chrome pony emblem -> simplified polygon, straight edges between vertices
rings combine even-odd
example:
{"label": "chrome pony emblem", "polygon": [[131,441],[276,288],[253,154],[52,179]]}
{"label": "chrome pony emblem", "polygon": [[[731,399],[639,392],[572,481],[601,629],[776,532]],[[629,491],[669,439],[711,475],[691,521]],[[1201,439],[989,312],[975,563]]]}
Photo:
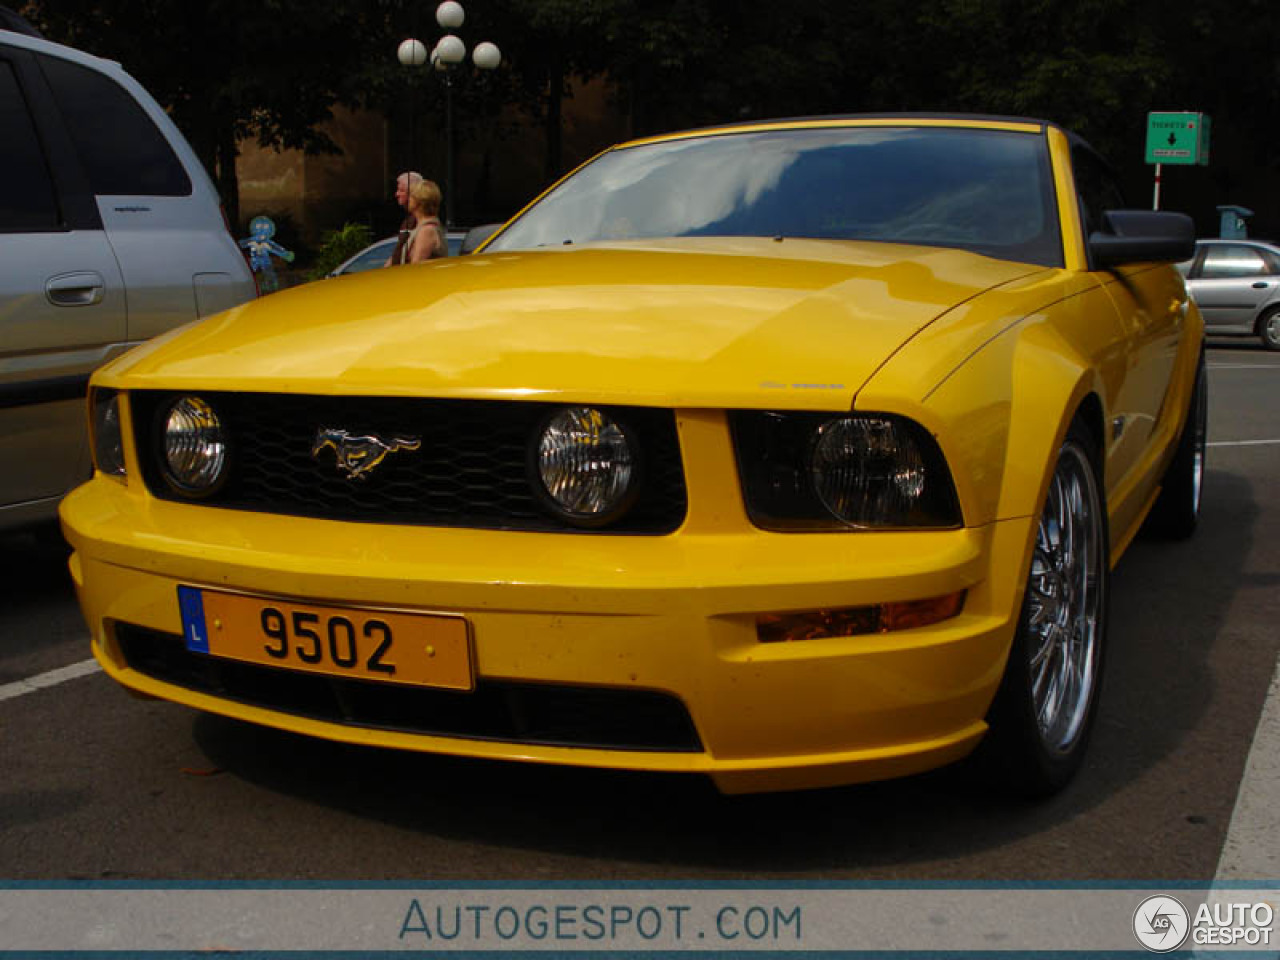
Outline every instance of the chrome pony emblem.
{"label": "chrome pony emblem", "polygon": [[421,438],[409,436],[395,436],[387,440],[374,435],[352,436],[344,429],[320,428],[317,432],[311,454],[315,460],[325,448],[333,448],[337,466],[347,479],[364,480],[389,454],[402,450],[414,451],[421,447]]}

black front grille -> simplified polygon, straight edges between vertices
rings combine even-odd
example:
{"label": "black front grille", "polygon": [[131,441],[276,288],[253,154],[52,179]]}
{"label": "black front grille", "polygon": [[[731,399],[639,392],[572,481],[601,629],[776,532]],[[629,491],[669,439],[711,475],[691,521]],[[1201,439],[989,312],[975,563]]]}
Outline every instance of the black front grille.
{"label": "black front grille", "polygon": [[[227,430],[230,464],[227,482],[203,503],[237,509],[344,520],[480,528],[586,532],[565,522],[544,505],[530,479],[528,446],[546,416],[561,405],[525,402],[201,392],[198,396],[212,406]],[[620,520],[596,533],[670,534],[684,521],[687,499],[673,411],[647,408],[600,407],[637,435],[641,454],[641,488],[635,504]],[[352,435],[407,436],[422,438],[419,450],[391,454],[363,479],[349,479],[338,473],[332,449],[311,456],[320,429],[342,429]],[[179,394],[137,390],[130,399],[145,482],[153,495],[168,500],[188,500],[165,481],[160,462],[162,420]]]}
{"label": "black front grille", "polygon": [[147,676],[188,689],[287,714],[344,724],[432,735],[532,744],[638,751],[701,752],[701,743],[686,708],[677,697],[655,691],[481,680],[471,693],[327,677],[216,658],[187,650],[182,637],[123,623],[113,624],[114,634],[129,667]]}

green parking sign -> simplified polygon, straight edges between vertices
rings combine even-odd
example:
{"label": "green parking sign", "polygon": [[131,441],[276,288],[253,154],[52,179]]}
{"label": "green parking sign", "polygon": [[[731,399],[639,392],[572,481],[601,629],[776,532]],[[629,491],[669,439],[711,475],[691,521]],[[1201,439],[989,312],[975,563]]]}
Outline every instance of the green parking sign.
{"label": "green parking sign", "polygon": [[1209,161],[1209,148],[1210,118],[1207,114],[1182,112],[1153,112],[1148,115],[1145,161],[1149,164],[1162,164],[1207,165]]}

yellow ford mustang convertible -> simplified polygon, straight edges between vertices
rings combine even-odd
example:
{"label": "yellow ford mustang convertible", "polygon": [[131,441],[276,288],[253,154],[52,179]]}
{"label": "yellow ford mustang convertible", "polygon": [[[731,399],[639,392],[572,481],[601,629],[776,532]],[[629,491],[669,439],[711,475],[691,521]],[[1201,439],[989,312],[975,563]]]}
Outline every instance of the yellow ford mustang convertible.
{"label": "yellow ford mustang convertible", "polygon": [[1201,320],[1171,262],[1191,257],[1193,224],[1180,214],[1125,210],[1107,168],[1084,142],[1050,123],[1008,119],[878,116],[759,123],[681,133],[619,145],[583,165],[499,230],[476,255],[311,284],[236,308],[141,347],[96,374],[89,401],[97,473],[61,506],[74,577],[101,666],[131,691],[260,724],[353,743],[489,758],[709,775],[726,793],[822,786],[903,775],[954,761],[981,745],[1010,785],[1032,795],[1061,789],[1080,765],[1095,714],[1107,647],[1108,572],[1142,525],[1185,537],[1196,525],[1204,460],[1206,404]]}

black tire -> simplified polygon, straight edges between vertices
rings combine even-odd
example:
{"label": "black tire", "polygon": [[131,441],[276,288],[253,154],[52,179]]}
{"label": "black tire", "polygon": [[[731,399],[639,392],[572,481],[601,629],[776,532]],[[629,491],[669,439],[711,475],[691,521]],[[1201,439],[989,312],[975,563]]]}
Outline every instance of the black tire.
{"label": "black tire", "polygon": [[1280,351],[1280,307],[1274,307],[1266,312],[1260,319],[1258,325],[1258,334],[1264,347],[1273,351]]}
{"label": "black tire", "polygon": [[1204,354],[1202,350],[1198,365],[1187,417],[1176,451],[1163,479],[1161,492],[1147,520],[1146,529],[1152,534],[1169,539],[1184,539],[1191,536],[1197,525],[1201,505],[1207,445],[1208,389]]}
{"label": "black tire", "polygon": [[1002,681],[987,716],[990,729],[979,756],[1006,787],[1025,797],[1042,798],[1058,792],[1071,781],[1083,761],[1096,714],[1102,678],[1108,604],[1109,560],[1108,530],[1096,441],[1078,420],[1064,439],[1041,512],[1024,601]]}

